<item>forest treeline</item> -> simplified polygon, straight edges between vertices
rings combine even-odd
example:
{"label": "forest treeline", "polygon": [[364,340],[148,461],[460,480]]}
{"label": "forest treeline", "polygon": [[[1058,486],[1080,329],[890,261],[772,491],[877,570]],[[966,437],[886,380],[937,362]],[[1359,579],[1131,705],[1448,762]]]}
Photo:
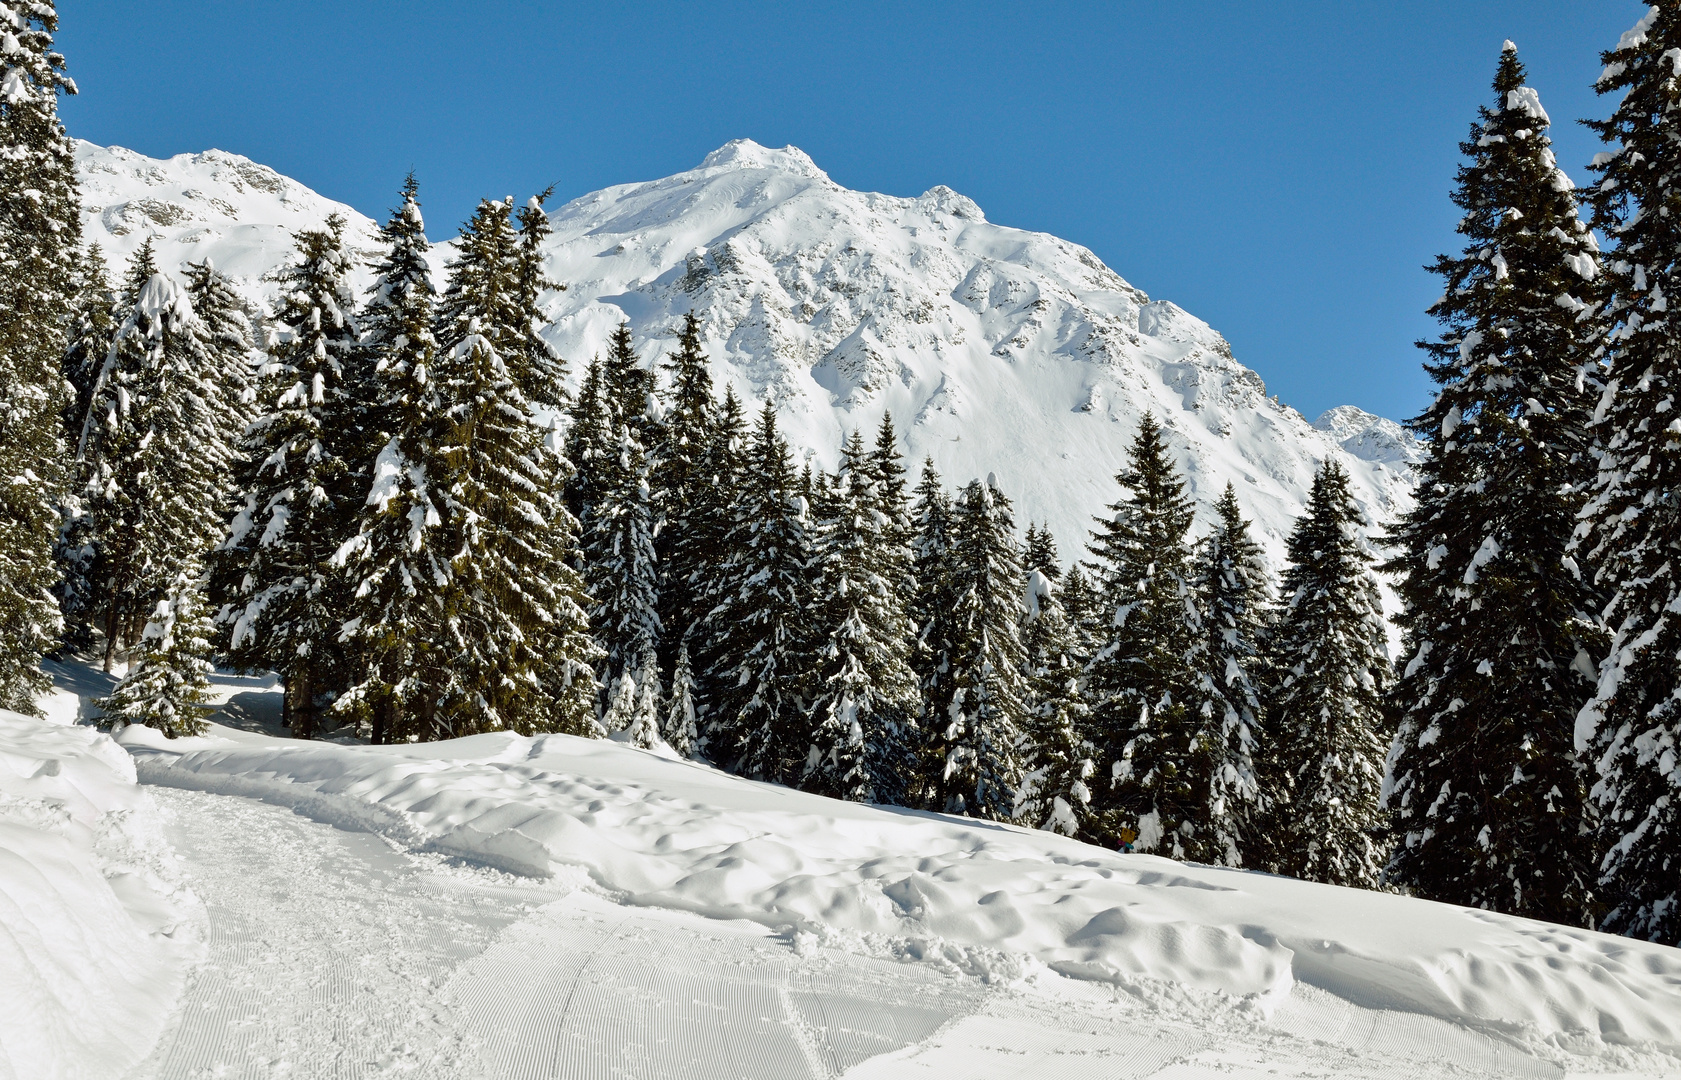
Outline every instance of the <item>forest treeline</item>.
{"label": "forest treeline", "polygon": [[[687,315],[662,353],[619,328],[605,352],[574,373],[543,339],[545,198],[481,202],[435,282],[413,178],[385,224],[371,288],[358,294],[340,220],[300,233],[269,310],[251,310],[214,266],[161,267],[149,242],[111,280],[98,249],[82,245],[73,160],[55,105],[72,88],[51,45],[51,7],[0,0],[8,41],[0,97],[0,705],[29,712],[47,686],[42,655],[91,651],[123,676],[102,706],[107,723],[146,723],[178,736],[201,730],[212,663],[279,675],[292,734],[424,741],[495,730],[611,737],[699,758],[742,775],[844,798],[1012,821],[1103,844],[1427,897],[1667,941],[1681,942],[1681,678],[1679,333],[1667,318],[1681,244],[1668,193],[1681,139],[1669,59],[1681,53],[1681,2],[1660,3],[1608,54],[1598,88],[1616,101],[1583,191],[1559,170],[1546,135],[1550,121],[1508,42],[1455,184],[1463,249],[1438,259],[1440,340],[1423,344],[1438,394],[1411,426],[1425,444],[1414,509],[1368,538],[1341,468],[1324,462],[1274,581],[1230,490],[1200,527],[1160,426],[1146,415],[1086,549],[1063,562],[1047,530],[1019,524],[996,476],[949,487],[930,462],[907,468],[893,424],[846,435],[834,472],[799,464],[769,403],[755,413],[712,384],[699,311]],[[1397,581],[1403,647],[1392,665],[1375,571]]]}

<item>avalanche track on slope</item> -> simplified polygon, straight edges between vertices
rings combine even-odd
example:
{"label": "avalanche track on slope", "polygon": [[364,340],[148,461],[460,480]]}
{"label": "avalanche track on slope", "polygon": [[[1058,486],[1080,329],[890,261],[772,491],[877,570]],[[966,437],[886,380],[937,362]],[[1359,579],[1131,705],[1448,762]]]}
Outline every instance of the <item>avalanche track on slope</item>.
{"label": "avalanche track on slope", "polygon": [[[1347,406],[1311,422],[1272,396],[1212,327],[1167,300],[1152,300],[1076,243],[989,222],[976,203],[943,186],[912,199],[846,189],[833,181],[797,148],[770,149],[739,139],[710,154],[699,167],[663,179],[602,189],[553,209],[547,269],[568,288],[547,301],[548,336],[578,375],[620,322],[628,320],[649,364],[670,349],[683,313],[698,311],[719,392],[727,382],[749,403],[772,400],[794,445],[831,467],[845,431],[873,428],[891,410],[913,465],[929,454],[953,485],[996,471],[1021,519],[1048,522],[1067,560],[1082,550],[1093,518],[1117,497],[1113,478],[1146,410],[1158,416],[1204,516],[1229,481],[1275,562],[1322,459],[1344,463],[1370,528],[1381,528],[1410,506],[1415,440],[1395,423]],[[352,250],[366,256],[378,245],[373,221],[253,161],[216,150],[159,161],[124,149],[77,144],[86,236],[101,243],[115,266],[149,236],[165,269],[210,257],[254,301],[273,297],[273,270],[288,257],[294,233],[343,213]],[[439,269],[451,254],[448,244],[435,248]]]}

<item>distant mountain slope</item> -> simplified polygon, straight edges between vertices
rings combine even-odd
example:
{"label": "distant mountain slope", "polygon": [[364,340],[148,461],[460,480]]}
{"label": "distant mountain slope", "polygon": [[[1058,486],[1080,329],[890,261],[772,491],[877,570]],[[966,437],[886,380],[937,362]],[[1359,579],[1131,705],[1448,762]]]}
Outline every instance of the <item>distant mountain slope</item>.
{"label": "distant mountain slope", "polygon": [[[970,199],[940,186],[915,199],[851,191],[833,182],[801,151],[738,140],[713,153],[696,169],[653,182],[616,186],[581,197],[554,211],[549,271],[569,288],[550,300],[551,339],[578,372],[620,321],[628,318],[648,359],[669,349],[682,313],[702,313],[715,375],[752,401],[774,401],[796,446],[830,464],[845,430],[873,430],[890,410],[905,435],[912,466],[930,454],[951,484],[993,471],[1016,500],[1018,519],[1048,522],[1068,559],[1085,542],[1091,518],[1115,498],[1114,477],[1144,411],[1160,419],[1205,512],[1230,480],[1276,560],[1321,459],[1343,460],[1370,524],[1382,525],[1408,506],[1417,445],[1399,425],[1349,407],[1331,410],[1315,424],[1272,397],[1215,330],[1169,301],[1151,301],[1084,248],[1052,236],[994,225]],[[82,142],[79,149],[88,234],[120,260],[152,234],[165,267],[209,256],[257,298],[269,289],[261,277],[285,258],[293,231],[343,212],[356,250],[371,250],[376,241],[371,220],[243,157],[215,151],[160,160]]]}

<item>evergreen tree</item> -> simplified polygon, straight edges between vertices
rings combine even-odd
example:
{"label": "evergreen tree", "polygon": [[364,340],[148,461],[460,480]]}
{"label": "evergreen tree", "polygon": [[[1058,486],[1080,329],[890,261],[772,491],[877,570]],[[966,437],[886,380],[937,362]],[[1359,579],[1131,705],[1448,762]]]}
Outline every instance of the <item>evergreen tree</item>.
{"label": "evergreen tree", "polygon": [[[102,250],[95,243],[83,253],[78,268],[77,293],[61,370],[65,381],[72,389],[62,416],[65,445],[73,450],[78,447],[97,381],[123,313],[117,309]],[[98,600],[95,580],[97,572],[94,521],[84,506],[81,492],[73,485],[63,494],[54,558],[60,579],[54,588],[64,625],[63,647],[75,650],[91,648]]]}
{"label": "evergreen tree", "polygon": [[1079,563],[1075,562],[1067,569],[1058,591],[1059,602],[1068,622],[1072,655],[1083,667],[1096,652],[1096,642],[1102,638],[1106,629],[1098,615],[1102,606],[1101,599]]}
{"label": "evergreen tree", "polygon": [[868,802],[903,803],[908,788],[906,750],[919,701],[908,657],[910,626],[892,569],[906,560],[884,557],[895,544],[891,520],[881,507],[878,470],[859,433],[854,431],[843,446],[837,480],[824,499],[816,545],[814,593],[810,606],[818,641],[811,693],[811,743],[804,766],[801,786],[835,797]]}
{"label": "evergreen tree", "polygon": [[261,416],[246,429],[239,486],[241,502],[219,551],[217,580],[224,590],[217,619],[229,628],[229,659],[237,668],[275,670],[285,685],[285,716],[295,738],[312,738],[321,725],[321,711],[343,676],[339,642],[345,605],[341,579],[328,562],[354,527],[355,497],[351,463],[358,439],[359,403],[352,397],[351,384],[362,361],[349,276],[351,265],[343,244],[344,219],[334,216],[326,229],[299,232],[294,260],[285,268],[266,361],[259,373]]}
{"label": "evergreen tree", "polygon": [[1218,519],[1199,556],[1196,575],[1202,628],[1205,634],[1200,699],[1192,706],[1190,719],[1197,729],[1194,739],[1193,774],[1207,794],[1196,835],[1204,839],[1195,857],[1203,861],[1233,866],[1244,865],[1243,853],[1253,834],[1261,797],[1256,768],[1256,737],[1260,727],[1261,650],[1266,611],[1271,591],[1262,551],[1249,534],[1249,523],[1243,518],[1230,483],[1216,507]]}
{"label": "evergreen tree", "polygon": [[122,313],[116,307],[117,300],[108,278],[108,268],[100,245],[94,244],[81,253],[77,268],[75,301],[67,336],[67,346],[61,366],[63,378],[74,391],[63,414],[63,432],[68,445],[73,447],[78,443],[100,370],[109,351]]}
{"label": "evergreen tree", "polygon": [[[710,715],[722,709],[729,690],[726,659],[718,650],[730,639],[711,614],[725,591],[726,542],[745,480],[743,460],[749,439],[742,406],[729,386],[702,456],[702,465],[687,526],[690,536],[684,541],[690,552],[686,586],[695,605],[686,633],[694,653],[697,708],[702,716],[703,742]],[[718,747],[707,752],[711,760],[718,763]]]}
{"label": "evergreen tree", "polygon": [[602,367],[603,396],[612,417],[615,431],[619,425],[629,425],[638,441],[647,447],[650,398],[654,388],[653,373],[643,367],[635,351],[634,343],[628,322],[622,322],[610,337],[607,355]]}
{"label": "evergreen tree", "polygon": [[155,728],[170,738],[199,735],[205,731],[212,666],[208,659],[212,626],[205,604],[202,560],[195,556],[183,564],[146,624],[130,668],[108,697],[98,700],[102,729],[134,723]]}
{"label": "evergreen tree", "polygon": [[[1053,584],[1038,569],[1029,573],[1029,608],[1023,633],[1031,710],[1026,731],[1029,756],[1014,817],[1028,825],[1074,837],[1088,838],[1106,835],[1112,829],[1094,819],[1092,786],[1096,776],[1095,749],[1089,737],[1090,711],[1083,692],[1080,660],[1074,654],[1074,633]],[[1039,532],[1041,545],[1046,534]]]}
{"label": "evergreen tree", "polygon": [[924,735],[916,761],[910,804],[938,810],[943,805],[940,789],[945,762],[938,735],[946,729],[954,690],[953,651],[957,635],[952,561],[954,541],[953,505],[930,458],[925,460],[911,513],[915,529],[912,568],[914,578],[909,607],[915,634],[911,664],[918,681],[922,703],[921,728]]}
{"label": "evergreen tree", "polygon": [[367,437],[354,451],[366,459],[367,488],[352,502],[356,528],[333,555],[333,564],[344,571],[346,591],[342,637],[359,650],[358,678],[334,704],[341,715],[367,716],[374,743],[430,734],[435,728],[442,678],[452,658],[443,652],[446,635],[441,628],[452,580],[450,549],[436,487],[447,429],[437,378],[437,345],[432,328],[436,292],[431,279],[417,184],[411,174],[401,190],[401,203],[380,230],[386,246],[360,320],[369,371],[369,397],[363,404]]}
{"label": "evergreen tree", "polygon": [[1013,815],[1022,774],[1019,745],[1027,724],[1027,697],[1024,673],[1025,655],[1019,636],[1023,574],[1009,501],[990,474],[985,482],[973,481],[965,488],[953,519],[951,557],[952,566],[953,632],[951,674],[953,691],[939,742],[945,761],[938,789],[945,812],[1006,821]]}
{"label": "evergreen tree", "polygon": [[1590,166],[1602,177],[1589,194],[1593,226],[1616,243],[1615,255],[1604,263],[1608,300],[1602,318],[1607,382],[1593,420],[1599,456],[1599,476],[1582,514],[1580,551],[1597,570],[1596,584],[1611,597],[1603,613],[1613,635],[1592,696],[1578,717],[1574,741],[1596,772],[1591,797],[1599,819],[1600,893],[1608,909],[1601,925],[1610,931],[1681,945],[1681,754],[1681,673],[1674,658],[1681,652],[1681,585],[1672,571],[1681,548],[1681,455],[1677,455],[1675,405],[1681,389],[1681,351],[1667,297],[1681,294],[1681,216],[1674,213],[1672,194],[1681,165],[1681,113],[1675,108],[1674,50],[1681,47],[1681,9],[1669,2],[1654,5],[1610,53],[1596,89],[1618,102],[1609,120],[1590,124],[1609,147]]}
{"label": "evergreen tree", "polygon": [[57,580],[53,545],[60,525],[59,505],[67,482],[60,418],[68,403],[60,371],[77,278],[80,219],[73,149],[56,112],[59,93],[75,93],[61,55],[51,50],[58,20],[51,0],[0,0],[0,154],[0,477],[7,479],[0,487],[0,707],[35,714],[35,697],[51,685],[39,666],[41,656],[56,646],[62,625],[58,605],[50,590]]}
{"label": "evergreen tree", "polygon": [[646,643],[643,648],[634,672],[636,699],[627,737],[631,745],[646,749],[654,748],[661,743],[660,724],[662,701],[660,670],[656,651],[652,643]]}
{"label": "evergreen tree", "polygon": [[704,574],[714,555],[706,547],[707,531],[700,517],[706,512],[703,472],[716,409],[707,361],[700,345],[700,321],[693,311],[686,314],[677,349],[664,365],[670,377],[670,404],[654,433],[652,485],[657,518],[656,547],[660,570],[659,594],[661,623],[667,630],[667,643],[677,643],[701,614],[693,581]]}
{"label": "evergreen tree", "polygon": [[1137,848],[1190,859],[1214,848],[1202,817],[1207,791],[1197,782],[1197,719],[1191,711],[1197,699],[1205,644],[1195,603],[1191,548],[1186,540],[1193,513],[1183,482],[1153,416],[1146,414],[1131,449],[1128,468],[1116,477],[1123,492],[1109,519],[1100,521],[1091,546],[1100,580],[1103,621],[1088,672],[1094,734],[1101,761],[1111,762],[1108,790],[1099,793],[1099,806],[1123,829],[1133,830]]}
{"label": "evergreen tree", "polygon": [[1546,117],[1509,41],[1494,80],[1495,108],[1483,107],[1466,143],[1453,201],[1466,212],[1457,230],[1468,239],[1464,253],[1435,262],[1447,290],[1431,311],[1446,327],[1441,341],[1427,344],[1427,371],[1442,389],[1412,427],[1426,440],[1430,455],[1419,466],[1418,502],[1394,534],[1402,553],[1388,567],[1402,574],[1407,663],[1395,691],[1399,723],[1387,803],[1399,841],[1386,877],[1429,899],[1579,925],[1589,921],[1593,872],[1582,817],[1586,791],[1572,747],[1573,720],[1593,688],[1584,674],[1598,597],[1566,552],[1591,474],[1585,441],[1592,401],[1581,377],[1590,329],[1559,297],[1596,298],[1599,265],[1594,242],[1548,144]]}
{"label": "evergreen tree", "polygon": [[714,643],[709,651],[720,677],[708,717],[707,754],[710,759],[744,776],[787,782],[806,759],[805,716],[801,694],[809,669],[807,621],[810,556],[807,518],[787,445],[777,431],[774,410],[767,402],[745,454],[736,510],[721,547],[725,555],[713,585],[715,602],[708,620]]}
{"label": "evergreen tree", "polygon": [[[228,454],[221,432],[222,407],[212,359],[205,350],[204,332],[185,291],[164,274],[152,273],[137,291],[95,383],[80,443],[80,513],[88,517],[80,539],[92,552],[85,557],[86,614],[100,617],[105,633],[105,669],[111,671],[122,644],[135,642],[184,558],[206,551],[220,533]],[[142,270],[151,260],[144,252],[135,265]]]}
{"label": "evergreen tree", "polygon": [[519,265],[509,202],[483,201],[461,235],[437,321],[437,383],[445,408],[432,497],[438,503],[443,541],[437,550],[451,552],[450,585],[442,602],[440,649],[452,658],[428,737],[447,737],[483,730],[595,732],[596,684],[592,669],[601,654],[589,637],[575,520],[565,510],[559,491],[571,467],[556,450],[503,359],[501,349],[521,347],[519,292]]}
{"label": "evergreen tree", "polygon": [[662,730],[663,738],[677,753],[686,758],[694,756],[699,739],[695,698],[696,686],[686,636],[679,644]]}
{"label": "evergreen tree", "polygon": [[618,454],[597,459],[595,481],[601,493],[584,546],[587,586],[594,603],[590,622],[604,654],[598,677],[603,686],[609,686],[638,666],[646,649],[657,649],[661,636],[658,589],[658,565],[654,542],[654,521],[646,458],[629,425],[619,425]]}
{"label": "evergreen tree", "polygon": [[565,390],[566,364],[540,334],[547,322],[542,305],[544,293],[564,290],[566,286],[548,278],[544,266],[544,243],[554,231],[542,206],[553,193],[553,186],[531,198],[518,214],[517,284],[513,327],[513,342],[506,350],[510,372],[532,406],[552,414],[561,413],[569,404]]}
{"label": "evergreen tree", "polygon": [[1285,855],[1279,869],[1294,876],[1339,885],[1374,887],[1384,863],[1379,798],[1387,743],[1382,704],[1391,676],[1379,596],[1346,473],[1333,461],[1326,461],[1316,475],[1308,507],[1288,541],[1290,564],[1282,582],[1283,608],[1272,647],[1279,683],[1271,690],[1268,713],[1289,784],[1290,805],[1275,802],[1271,827],[1279,834],[1276,845]]}
{"label": "evergreen tree", "polygon": [[208,259],[201,263],[188,265],[186,273],[188,295],[201,325],[205,351],[214,364],[213,377],[219,389],[222,440],[229,447],[236,447],[243,437],[245,427],[256,418],[256,380],[252,362],[253,344],[251,319],[245,305],[226,276],[217,271]]}
{"label": "evergreen tree", "polygon": [[564,494],[568,510],[579,523],[583,534],[588,535],[593,526],[597,504],[602,496],[602,484],[609,468],[609,459],[616,455],[618,447],[612,415],[606,401],[601,363],[597,357],[587,366],[577,394],[569,408],[569,424],[564,443],[563,455],[577,470],[567,483]]}
{"label": "evergreen tree", "polygon": [[1043,529],[1030,522],[1025,536],[1024,553],[1025,565],[1030,572],[1037,571],[1053,584],[1061,580],[1062,574],[1058,558],[1058,553],[1054,538],[1048,529]]}

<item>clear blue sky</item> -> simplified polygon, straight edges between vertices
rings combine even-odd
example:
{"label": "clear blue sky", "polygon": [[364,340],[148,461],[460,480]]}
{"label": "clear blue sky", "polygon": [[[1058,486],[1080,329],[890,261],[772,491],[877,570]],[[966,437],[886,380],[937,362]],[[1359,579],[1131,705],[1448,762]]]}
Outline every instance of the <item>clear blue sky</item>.
{"label": "clear blue sky", "polygon": [[1436,331],[1422,311],[1441,291],[1420,265],[1455,245],[1456,212],[1447,199],[1461,141],[1488,89],[1503,38],[1514,39],[1551,116],[1560,163],[1581,184],[1594,140],[1573,121],[1609,111],[1591,90],[1599,56],[1644,10],[1631,0],[1502,0],[1046,3],[599,3],[267,2],[61,0],[60,45],[83,92],[62,110],[72,135],[161,157],[213,147],[244,154],[379,218],[409,167],[418,171],[432,235],[447,236],[481,195],[525,194],[554,183],[562,200],[602,187],[680,172],[732,137],[800,147],[842,185],[911,196],[942,182],[974,198],[992,221],[1054,233],[1088,246],[1133,284],[1209,320],[1284,399],[1308,414],[1345,402],[1400,419],[1416,413],[1430,392],[1411,341]]}

